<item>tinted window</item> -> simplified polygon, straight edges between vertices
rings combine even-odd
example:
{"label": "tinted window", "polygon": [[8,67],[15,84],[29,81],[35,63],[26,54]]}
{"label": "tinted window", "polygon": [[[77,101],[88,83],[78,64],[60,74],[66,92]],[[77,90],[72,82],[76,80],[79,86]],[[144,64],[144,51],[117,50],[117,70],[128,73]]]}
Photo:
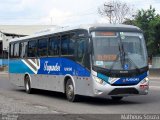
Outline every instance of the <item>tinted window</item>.
{"label": "tinted window", "polygon": [[48,52],[49,56],[58,56],[59,55],[60,45],[60,39],[59,41],[58,37],[52,37],[51,39],[50,37],[49,43]]}
{"label": "tinted window", "polygon": [[64,55],[74,55],[75,41],[75,40],[71,38],[72,37],[68,35],[64,35],[63,37],[62,35],[61,44],[61,54]]}
{"label": "tinted window", "polygon": [[28,44],[28,57],[36,57],[37,55],[37,41],[35,40],[31,41],[29,41]]}
{"label": "tinted window", "polygon": [[38,55],[41,56],[47,56],[47,52],[48,40],[46,39],[42,39],[38,41]]}
{"label": "tinted window", "polygon": [[8,59],[8,52],[7,51],[3,51],[3,59]]}
{"label": "tinted window", "polygon": [[10,44],[10,58],[13,58],[13,52],[14,44]]}
{"label": "tinted window", "polygon": [[21,43],[21,48],[22,46],[21,50],[20,54],[21,52],[20,56],[23,58],[27,57],[27,48],[28,42],[25,42]]}
{"label": "tinted window", "polygon": [[84,38],[77,40],[77,60],[78,62],[83,63],[84,61],[85,53],[86,47],[85,43],[86,39]]}
{"label": "tinted window", "polygon": [[15,43],[14,46],[14,58],[18,58],[19,56],[19,43]]}
{"label": "tinted window", "polygon": [[21,58],[22,51],[23,43],[19,43],[19,55]]}

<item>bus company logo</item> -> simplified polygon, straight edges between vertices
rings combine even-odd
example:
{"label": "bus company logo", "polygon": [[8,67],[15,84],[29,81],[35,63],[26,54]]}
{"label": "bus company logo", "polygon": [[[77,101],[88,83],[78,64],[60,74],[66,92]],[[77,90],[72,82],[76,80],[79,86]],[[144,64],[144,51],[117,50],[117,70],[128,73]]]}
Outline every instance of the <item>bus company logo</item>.
{"label": "bus company logo", "polygon": [[124,81],[122,82],[135,82],[139,81],[139,78],[127,78],[122,80]]}
{"label": "bus company logo", "polygon": [[49,65],[48,66],[48,61],[45,61],[44,66],[44,71],[47,71],[48,73],[48,74],[53,71],[60,71],[60,67],[57,62],[56,65],[51,65],[53,66]]}

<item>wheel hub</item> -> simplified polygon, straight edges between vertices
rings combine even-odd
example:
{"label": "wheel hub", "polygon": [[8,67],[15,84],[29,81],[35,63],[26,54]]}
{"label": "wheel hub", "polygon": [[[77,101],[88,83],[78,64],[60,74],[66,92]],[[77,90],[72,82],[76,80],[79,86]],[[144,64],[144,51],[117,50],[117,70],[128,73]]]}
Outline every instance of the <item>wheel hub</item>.
{"label": "wheel hub", "polygon": [[72,97],[73,95],[73,91],[74,93],[73,88],[73,87],[74,86],[70,85],[68,87],[68,92],[67,93],[69,97]]}
{"label": "wheel hub", "polygon": [[29,88],[29,83],[27,81],[26,85],[26,89],[28,92]]}

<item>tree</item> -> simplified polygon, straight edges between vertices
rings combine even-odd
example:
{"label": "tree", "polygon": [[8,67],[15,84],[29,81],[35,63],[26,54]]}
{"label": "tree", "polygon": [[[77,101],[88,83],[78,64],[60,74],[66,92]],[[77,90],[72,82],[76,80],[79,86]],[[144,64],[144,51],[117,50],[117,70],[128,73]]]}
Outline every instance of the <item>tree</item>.
{"label": "tree", "polygon": [[150,6],[150,8],[146,10],[142,9],[143,10],[138,10],[136,15],[134,16],[136,17],[132,20],[128,19],[123,23],[125,24],[129,24],[134,25],[139,27],[143,30],[148,52],[148,54],[150,57],[160,55],[160,15],[158,14],[156,14],[156,10]]}
{"label": "tree", "polygon": [[123,24],[130,25],[135,25],[135,21],[127,18],[126,20],[125,18],[125,22],[124,20]]}
{"label": "tree", "polygon": [[152,53],[150,54],[153,54],[155,56],[160,56],[160,17],[158,14],[152,22],[151,20],[150,27],[152,27],[153,30],[151,31],[155,31],[153,33],[154,40],[153,44],[154,46],[152,48]]}
{"label": "tree", "polygon": [[98,8],[98,13],[104,17],[107,17],[105,18],[109,19],[110,23],[123,23],[123,22],[127,17],[131,17],[132,14],[134,14],[130,12],[132,11],[133,13],[133,11],[126,3],[119,1],[112,1],[104,3],[104,5]]}

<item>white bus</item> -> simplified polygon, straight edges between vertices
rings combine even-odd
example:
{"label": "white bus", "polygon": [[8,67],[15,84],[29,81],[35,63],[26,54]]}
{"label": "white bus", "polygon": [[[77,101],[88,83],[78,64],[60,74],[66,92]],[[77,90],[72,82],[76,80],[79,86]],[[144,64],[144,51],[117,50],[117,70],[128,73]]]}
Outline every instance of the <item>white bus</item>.
{"label": "white bus", "polygon": [[26,37],[18,38],[14,39],[10,41],[10,56],[9,65],[10,81],[15,84],[19,86],[24,86],[27,93],[31,93],[33,89],[41,89],[61,92],[66,94],[67,99],[72,102],[77,100],[79,95],[96,97],[103,98],[111,97],[114,100],[120,100],[124,97],[132,95],[147,95],[149,87],[148,70],[147,54],[145,42],[142,31],[138,27],[126,25],[89,25],[87,26],[81,26],[73,28],[60,29],[47,32],[41,33]]}

